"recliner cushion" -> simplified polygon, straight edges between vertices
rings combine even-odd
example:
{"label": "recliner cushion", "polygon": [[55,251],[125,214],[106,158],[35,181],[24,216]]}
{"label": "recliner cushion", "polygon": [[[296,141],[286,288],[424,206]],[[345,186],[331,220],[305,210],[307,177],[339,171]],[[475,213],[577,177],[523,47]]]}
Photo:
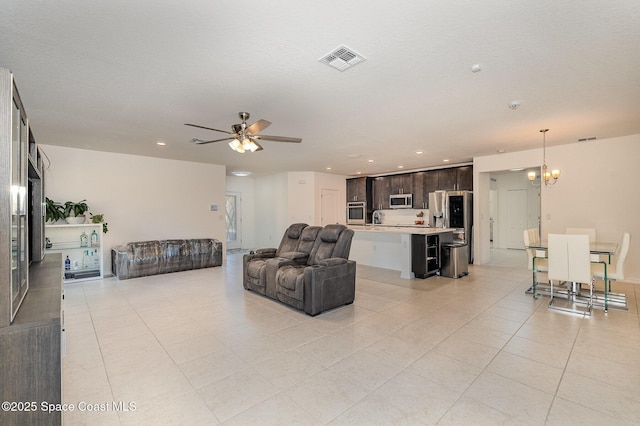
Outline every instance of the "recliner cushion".
{"label": "recliner cushion", "polygon": [[253,259],[252,261],[248,262],[247,267],[247,274],[251,277],[256,278],[260,278],[260,276],[261,272],[265,265],[266,261],[266,259]]}

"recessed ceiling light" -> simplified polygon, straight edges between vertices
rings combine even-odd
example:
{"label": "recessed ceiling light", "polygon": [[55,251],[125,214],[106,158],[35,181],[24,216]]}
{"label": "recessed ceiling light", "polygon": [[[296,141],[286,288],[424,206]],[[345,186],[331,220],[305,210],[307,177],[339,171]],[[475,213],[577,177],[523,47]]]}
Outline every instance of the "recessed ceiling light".
{"label": "recessed ceiling light", "polygon": [[399,165],[398,168],[401,169],[405,167],[403,165]]}
{"label": "recessed ceiling light", "polygon": [[372,163],[376,160],[373,159],[370,159],[369,158],[368,163]]}
{"label": "recessed ceiling light", "polygon": [[330,170],[333,168],[329,167],[326,167],[326,170]]}
{"label": "recessed ceiling light", "polygon": [[513,168],[509,170],[513,172],[519,171],[522,171],[526,169],[523,168]]}
{"label": "recessed ceiling light", "polygon": [[476,64],[471,67],[471,71],[474,73],[480,72],[482,70],[482,66],[480,64]]}
{"label": "recessed ceiling light", "polygon": [[361,171],[357,171],[357,172],[355,173],[359,175],[363,173]]}
{"label": "recessed ceiling light", "polygon": [[245,177],[250,175],[251,173],[252,172],[244,171],[232,171],[231,174],[238,177]]}
{"label": "recessed ceiling light", "polygon": [[501,149],[497,150],[497,153],[505,153],[505,150],[504,149]]}
{"label": "recessed ceiling light", "polygon": [[155,143],[159,146],[166,146],[166,143],[161,141],[159,141]]}
{"label": "recessed ceiling light", "polygon": [[446,163],[450,161],[450,159],[443,159],[443,163],[444,162]]}
{"label": "recessed ceiling light", "polygon": [[419,155],[423,154],[425,152],[423,151],[416,151],[416,154]]}
{"label": "recessed ceiling light", "polygon": [[348,155],[347,156],[347,157],[352,159],[356,159],[361,157],[361,154],[350,154]]}

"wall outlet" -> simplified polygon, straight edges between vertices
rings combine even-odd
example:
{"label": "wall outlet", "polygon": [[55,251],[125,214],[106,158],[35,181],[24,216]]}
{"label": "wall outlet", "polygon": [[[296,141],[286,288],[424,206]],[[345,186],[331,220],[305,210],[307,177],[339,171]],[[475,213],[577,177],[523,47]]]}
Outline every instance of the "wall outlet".
{"label": "wall outlet", "polygon": [[210,207],[210,211],[218,211],[218,205],[214,204],[211,204]]}

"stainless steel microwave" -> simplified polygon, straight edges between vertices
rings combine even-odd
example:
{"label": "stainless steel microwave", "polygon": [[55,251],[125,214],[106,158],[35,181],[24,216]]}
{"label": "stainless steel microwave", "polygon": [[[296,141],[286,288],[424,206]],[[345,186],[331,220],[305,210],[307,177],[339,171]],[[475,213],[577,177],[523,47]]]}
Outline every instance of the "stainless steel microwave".
{"label": "stainless steel microwave", "polygon": [[413,208],[413,198],[412,194],[394,194],[390,196],[389,201],[389,205],[391,209],[409,208]]}
{"label": "stainless steel microwave", "polygon": [[356,225],[364,225],[366,222],[366,202],[347,202],[347,224]]}

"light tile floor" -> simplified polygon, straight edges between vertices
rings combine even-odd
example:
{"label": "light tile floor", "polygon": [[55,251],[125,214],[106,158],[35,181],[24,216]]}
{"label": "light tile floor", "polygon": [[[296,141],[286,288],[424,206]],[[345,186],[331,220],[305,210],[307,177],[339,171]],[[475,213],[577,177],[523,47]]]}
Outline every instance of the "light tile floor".
{"label": "light tile floor", "polygon": [[456,280],[439,277],[409,280],[399,278],[399,272],[364,266],[358,266],[356,303],[313,317],[242,289],[241,254],[228,254],[226,266],[122,281],[112,278],[65,286],[66,357],[63,364],[63,398],[77,409],[64,413],[64,424],[117,425],[139,424],[230,425],[391,425],[497,425],[637,424],[640,417],[640,333],[637,285],[615,283],[615,290],[627,293],[629,311],[596,310],[591,318],[547,310],[547,298],[534,299],[524,291],[531,283],[524,252],[495,250],[489,266],[470,266],[470,276]]}

